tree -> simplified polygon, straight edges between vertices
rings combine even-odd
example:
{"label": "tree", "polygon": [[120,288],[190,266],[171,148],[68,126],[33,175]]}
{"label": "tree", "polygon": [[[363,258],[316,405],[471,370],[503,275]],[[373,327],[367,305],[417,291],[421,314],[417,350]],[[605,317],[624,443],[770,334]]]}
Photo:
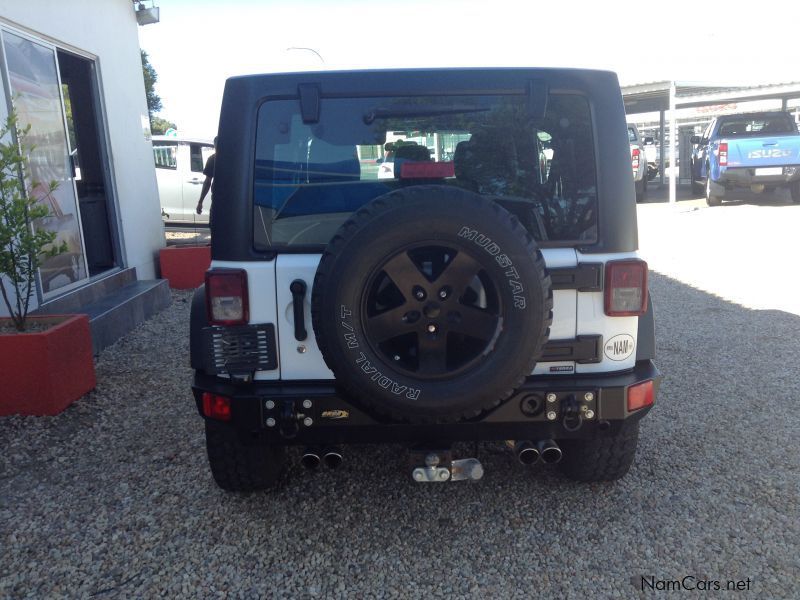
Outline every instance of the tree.
{"label": "tree", "polygon": [[159,112],[162,108],[162,103],[160,98],[155,91],[155,87],[158,77],[156,72],[150,63],[148,53],[141,49],[141,57],[144,80],[148,110],[150,115],[151,123],[153,118],[153,114]]}
{"label": "tree", "polygon": [[160,117],[152,116],[150,120],[151,124],[151,130],[152,134],[157,135],[164,135],[168,129],[177,129],[177,125],[174,123]]}
{"label": "tree", "polygon": [[0,126],[0,198],[0,292],[16,329],[24,332],[31,298],[33,294],[36,273],[44,260],[58,255],[68,250],[65,243],[55,244],[56,233],[33,225],[52,215],[50,208],[39,200],[54,192],[58,185],[55,181],[45,184],[31,180],[27,188],[26,181],[30,173],[29,160],[34,147],[26,143],[26,137],[30,130],[30,125],[20,130],[15,112],[11,111],[5,123]]}
{"label": "tree", "polygon": [[160,112],[162,108],[162,102],[155,90],[155,85],[158,79],[157,73],[150,63],[148,53],[141,49],[141,56],[143,73],[149,117],[151,132],[156,135],[163,135],[169,128],[177,129],[177,125],[169,120],[156,116],[156,113]]}

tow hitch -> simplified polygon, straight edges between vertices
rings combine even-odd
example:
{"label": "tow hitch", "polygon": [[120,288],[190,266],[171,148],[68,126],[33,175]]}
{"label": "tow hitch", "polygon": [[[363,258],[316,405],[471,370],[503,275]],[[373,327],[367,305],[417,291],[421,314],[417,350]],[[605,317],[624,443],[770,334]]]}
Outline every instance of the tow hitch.
{"label": "tow hitch", "polygon": [[412,476],[415,481],[422,483],[467,480],[477,481],[483,477],[484,471],[480,462],[477,458],[451,459],[448,452],[431,452],[425,455],[425,466],[412,468]]}

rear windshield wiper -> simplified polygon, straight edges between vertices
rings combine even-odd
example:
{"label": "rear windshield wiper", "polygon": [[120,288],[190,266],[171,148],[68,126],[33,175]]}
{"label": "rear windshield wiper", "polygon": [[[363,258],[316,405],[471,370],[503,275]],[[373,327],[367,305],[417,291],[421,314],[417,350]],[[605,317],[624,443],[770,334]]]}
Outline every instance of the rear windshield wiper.
{"label": "rear windshield wiper", "polygon": [[364,123],[368,125],[373,123],[376,119],[382,119],[400,117],[423,117],[453,114],[459,114],[483,112],[487,112],[492,109],[486,107],[464,106],[457,106],[439,107],[430,107],[412,106],[382,107],[374,108],[364,114],[363,119]]}

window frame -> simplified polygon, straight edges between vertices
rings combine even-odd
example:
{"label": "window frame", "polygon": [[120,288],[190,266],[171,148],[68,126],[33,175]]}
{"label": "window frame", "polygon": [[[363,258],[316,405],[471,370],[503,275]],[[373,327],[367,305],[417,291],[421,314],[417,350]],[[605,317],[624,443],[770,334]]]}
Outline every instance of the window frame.
{"label": "window frame", "polygon": [[[189,142],[189,153],[190,163],[189,165],[191,173],[203,173],[205,166],[205,160],[203,156],[203,149],[210,147],[213,149],[213,146],[197,142]],[[199,157],[200,163],[200,169],[193,169],[193,154],[196,149]]]}
{"label": "window frame", "polygon": [[[152,145],[154,152],[154,164],[156,169],[161,169],[171,171],[177,171],[178,161],[178,154],[179,144],[178,142],[172,143],[158,141],[154,141]],[[170,148],[174,148],[174,152],[175,166],[159,165],[156,159],[156,148]]]}
{"label": "window frame", "polygon": [[[274,94],[260,97],[253,105],[253,114],[254,132],[250,149],[247,187],[249,219],[249,250],[256,256],[270,259],[280,254],[318,254],[324,251],[327,244],[270,245],[265,248],[255,245],[255,233],[256,223],[262,219],[254,200],[255,170],[259,120],[259,115],[263,106],[273,101],[301,101],[297,94]],[[601,242],[600,233],[602,226],[601,174],[599,168],[600,153],[596,107],[589,92],[579,87],[550,87],[549,96],[576,96],[582,98],[586,104],[590,121],[591,147],[594,160],[594,179],[596,191],[595,212],[595,232],[593,238],[570,240],[551,240],[537,241],[537,245],[543,249],[569,248],[589,254]],[[475,96],[489,96],[526,97],[527,91],[487,87],[479,90],[444,92],[419,92],[407,95],[410,97],[438,97],[459,98]],[[401,93],[386,93],[371,91],[363,93],[355,92],[324,94],[319,98],[323,106],[326,100],[335,99],[363,99],[368,98],[381,99],[403,97]]]}

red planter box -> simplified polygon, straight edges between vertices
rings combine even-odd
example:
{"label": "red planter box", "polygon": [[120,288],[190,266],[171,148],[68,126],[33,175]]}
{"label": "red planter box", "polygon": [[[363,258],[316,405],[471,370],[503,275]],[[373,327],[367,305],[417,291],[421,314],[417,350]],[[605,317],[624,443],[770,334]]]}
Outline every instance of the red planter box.
{"label": "red planter box", "polygon": [[55,415],[96,386],[89,321],[87,315],[48,315],[39,317],[28,317],[29,322],[52,324],[51,328],[40,332],[0,334],[0,379],[4,388],[0,394],[0,416],[13,414],[34,415]]}
{"label": "red planter box", "polygon": [[162,278],[167,279],[171,288],[176,289],[195,289],[204,283],[205,272],[209,269],[211,260],[210,246],[172,246],[161,249],[159,255]]}

